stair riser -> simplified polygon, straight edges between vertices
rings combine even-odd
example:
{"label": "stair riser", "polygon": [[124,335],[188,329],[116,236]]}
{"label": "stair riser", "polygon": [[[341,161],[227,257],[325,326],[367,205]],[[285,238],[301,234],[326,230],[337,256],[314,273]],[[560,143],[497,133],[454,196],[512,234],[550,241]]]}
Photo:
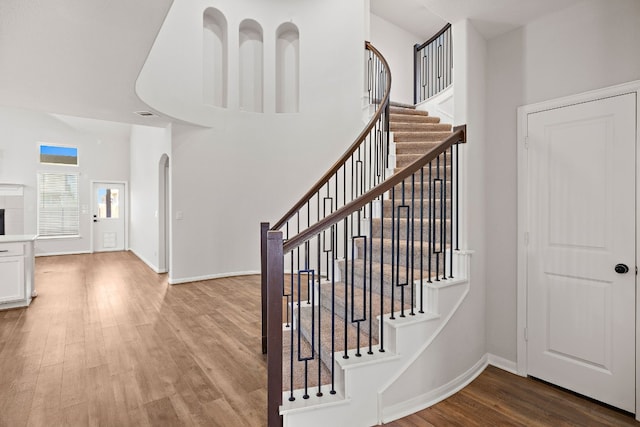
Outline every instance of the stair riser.
{"label": "stair riser", "polygon": [[[419,242],[423,240],[423,246],[425,249],[430,236],[429,225],[429,221],[425,219],[422,223],[424,240],[420,238],[420,221],[413,221],[413,237],[410,223],[407,230],[407,221],[404,217],[399,220],[395,217],[396,228],[394,232],[395,237],[403,240],[407,240],[407,233],[410,240],[412,236],[415,242]],[[372,230],[373,238],[379,239],[382,230],[384,238],[391,238],[391,229],[392,219],[388,217],[382,220],[373,218]],[[441,223],[441,220],[434,220],[431,225],[436,228],[436,241],[440,240],[439,228]],[[447,230],[450,230],[451,224],[451,220],[447,219],[446,224]],[[448,231],[446,237],[446,242],[450,244],[450,231]],[[376,240],[374,240],[374,245],[376,244]]]}
{"label": "stair riser", "polygon": [[426,111],[422,110],[417,110],[413,108],[407,108],[390,106],[389,112],[392,114],[397,115],[395,114],[402,115],[412,115],[424,117],[428,117],[429,115],[430,114]]}
{"label": "stair riser", "polygon": [[451,125],[447,124],[436,123],[428,122],[390,122],[390,131],[395,133],[396,132],[451,132]]}
{"label": "stair riser", "polygon": [[439,144],[436,140],[431,142],[404,142],[396,143],[395,151],[397,155],[408,154],[417,154],[424,155]]}
{"label": "stair riser", "polygon": [[439,124],[440,120],[438,117],[426,116],[422,115],[410,114],[397,114],[391,113],[389,117],[391,123],[432,123]]}
{"label": "stair riser", "polygon": [[[431,205],[428,199],[423,202],[422,209],[423,219],[427,220],[429,216],[430,208]],[[392,208],[390,203],[385,203],[383,210],[383,215],[385,219],[390,219],[392,214]],[[413,213],[413,218],[420,218],[420,200],[418,199],[415,203]],[[435,203],[435,208],[436,210],[440,209],[441,204],[439,198]],[[449,198],[447,203],[451,202]],[[433,212],[430,213],[433,215]]]}
{"label": "stair riser", "polygon": [[444,140],[452,134],[449,132],[415,132],[397,131],[393,131],[393,140],[396,142],[439,142]]}
{"label": "stair riser", "polygon": [[[422,190],[422,195],[426,203],[428,203],[429,197],[429,185],[428,181],[421,186],[419,182],[416,182],[414,186],[409,185],[405,185],[404,192],[401,186],[395,188],[394,194],[395,196],[395,205],[401,204],[403,194],[406,203],[410,203],[410,200],[414,199],[418,204],[421,198],[421,188]],[[440,199],[440,192],[442,187],[443,196],[446,196],[447,199],[451,197],[451,192],[452,188],[450,180],[445,187],[440,184],[432,184],[431,189],[436,194],[432,194],[436,200]],[[384,202],[391,204],[392,195],[390,190],[388,194],[389,200]],[[428,180],[428,177],[424,178]],[[444,194],[445,190],[447,194]]]}
{"label": "stair riser", "polygon": [[[412,154],[396,154],[396,168],[401,168],[405,167],[424,156],[427,153],[414,153]],[[435,175],[438,168],[437,160],[434,160],[431,167],[433,176]],[[440,159],[440,169],[445,165],[444,155]],[[449,166],[451,165],[451,160],[449,155],[447,155],[446,165]],[[428,175],[428,164],[425,168],[425,175]]]}
{"label": "stair riser", "polygon": [[[420,269],[420,262],[423,261],[422,270],[427,271],[429,267],[429,245],[425,242],[423,245],[423,251],[421,255],[419,242],[415,242],[413,257],[410,253],[407,258],[406,251],[406,238],[403,242],[402,238],[400,241],[400,252],[399,257],[396,252],[397,248],[397,241],[392,250],[390,241],[385,242],[382,247],[379,242],[374,242],[372,252],[366,255],[372,257],[373,262],[379,262],[383,259],[385,263],[390,263],[392,259],[392,252],[399,266],[407,267],[407,260],[410,268],[413,260],[413,268],[417,270]],[[431,272],[435,274],[436,266],[439,259],[439,271],[442,275],[442,268],[443,254],[436,255],[434,252],[431,257]],[[361,259],[364,257],[364,250],[362,240],[356,240],[356,246],[358,249],[358,258]],[[446,257],[447,271],[448,273],[450,259],[448,255]],[[447,236],[450,232],[450,229],[447,229]],[[432,246],[432,252],[437,248]],[[435,244],[439,248],[440,244]],[[366,252],[370,252],[368,247]]]}

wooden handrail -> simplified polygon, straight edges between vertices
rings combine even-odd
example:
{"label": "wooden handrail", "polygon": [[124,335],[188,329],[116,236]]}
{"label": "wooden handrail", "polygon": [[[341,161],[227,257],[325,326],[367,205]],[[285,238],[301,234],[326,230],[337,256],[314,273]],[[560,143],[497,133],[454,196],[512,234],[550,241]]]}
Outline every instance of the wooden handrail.
{"label": "wooden handrail", "polygon": [[384,66],[387,73],[386,85],[384,95],[376,111],[365,128],[362,131],[351,146],[347,150],[334,164],[305,194],[277,223],[270,230],[278,230],[298,212],[339,170],[350,157],[359,147],[376,124],[388,104],[390,94],[391,82],[391,74],[389,66],[387,62],[378,50],[371,45],[369,41],[365,41],[365,48],[371,51],[380,59]]}
{"label": "wooden handrail", "polygon": [[422,44],[421,45],[417,45],[417,43],[414,47],[416,52],[422,49],[427,46],[439,37],[444,33],[451,27],[451,23],[447,23],[442,29],[429,39]]}
{"label": "wooden handrail", "polygon": [[359,210],[412,175],[426,165],[435,159],[453,145],[459,143],[466,143],[466,125],[462,125],[454,128],[453,134],[443,141],[427,153],[386,180],[366,193],[314,224],[298,234],[288,239],[283,246],[283,253],[288,253],[322,231],[344,219],[353,213]]}

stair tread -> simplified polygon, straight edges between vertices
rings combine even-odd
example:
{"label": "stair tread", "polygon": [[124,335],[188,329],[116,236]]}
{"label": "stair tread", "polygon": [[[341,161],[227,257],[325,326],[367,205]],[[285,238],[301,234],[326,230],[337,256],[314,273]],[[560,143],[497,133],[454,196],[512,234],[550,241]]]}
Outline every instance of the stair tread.
{"label": "stair tread", "polygon": [[[335,336],[334,345],[334,351],[335,357],[342,357],[344,351],[363,347],[369,345],[369,336],[373,346],[377,345],[378,341],[376,336],[371,336],[361,328],[358,334],[358,327],[353,322],[345,322],[340,316],[333,316],[332,320],[330,309],[320,306],[313,307],[307,306],[299,309],[300,326],[302,334],[309,342],[311,338],[311,318],[312,310],[319,310],[320,318],[321,319],[319,328],[317,321],[314,322],[315,334],[314,339],[317,352],[319,343],[320,356],[323,361],[329,362],[331,358],[331,335]],[[347,345],[345,348],[345,333]],[[318,313],[314,313],[317,319]],[[318,328],[320,332],[318,337]],[[360,339],[358,343],[358,335]]]}

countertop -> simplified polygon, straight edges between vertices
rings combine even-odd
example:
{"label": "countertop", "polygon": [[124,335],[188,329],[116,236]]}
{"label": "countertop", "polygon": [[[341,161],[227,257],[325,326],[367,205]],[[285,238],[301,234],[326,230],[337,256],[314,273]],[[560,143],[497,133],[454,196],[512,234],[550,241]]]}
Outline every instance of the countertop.
{"label": "countertop", "polygon": [[12,243],[23,242],[32,241],[36,239],[36,235],[0,235],[0,244],[5,243]]}

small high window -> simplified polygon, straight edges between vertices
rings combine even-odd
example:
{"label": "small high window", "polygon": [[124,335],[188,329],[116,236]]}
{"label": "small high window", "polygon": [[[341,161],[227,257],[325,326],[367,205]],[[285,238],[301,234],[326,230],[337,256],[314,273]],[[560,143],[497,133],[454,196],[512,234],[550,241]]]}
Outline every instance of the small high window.
{"label": "small high window", "polygon": [[78,166],[78,149],[75,147],[58,146],[41,144],[39,154],[40,163],[69,165]]}

